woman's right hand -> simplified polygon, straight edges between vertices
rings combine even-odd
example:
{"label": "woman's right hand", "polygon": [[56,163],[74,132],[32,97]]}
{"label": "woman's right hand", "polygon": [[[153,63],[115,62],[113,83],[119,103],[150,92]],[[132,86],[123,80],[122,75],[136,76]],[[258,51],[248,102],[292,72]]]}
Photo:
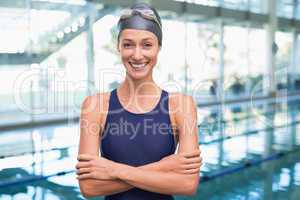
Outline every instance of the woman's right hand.
{"label": "woman's right hand", "polygon": [[198,173],[200,172],[200,168],[202,164],[202,159],[200,156],[201,153],[200,150],[198,150],[188,153],[183,153],[168,155],[170,156],[165,157],[159,161],[161,168],[164,171],[172,171],[183,174],[193,174]]}

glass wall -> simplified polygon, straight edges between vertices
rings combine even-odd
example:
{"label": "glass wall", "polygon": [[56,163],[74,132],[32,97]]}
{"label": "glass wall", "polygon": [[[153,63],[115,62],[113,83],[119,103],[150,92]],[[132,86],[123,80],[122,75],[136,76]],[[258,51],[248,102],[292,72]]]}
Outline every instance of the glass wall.
{"label": "glass wall", "polygon": [[296,18],[299,19],[300,19],[300,0],[297,0],[295,6]]}
{"label": "glass wall", "polygon": [[247,86],[250,93],[250,96],[259,96],[263,94],[263,77],[267,75],[268,71],[267,70],[267,31],[264,29],[262,29],[250,27],[248,30],[248,42],[249,48],[248,57],[249,55],[248,62],[248,78],[247,76],[248,84]]}
{"label": "glass wall", "polygon": [[[267,12],[268,4],[268,0],[175,0],[178,1],[182,1],[180,2],[186,1],[186,2],[199,4],[207,6],[213,6],[217,7],[218,6],[230,9],[237,10],[248,10],[254,13],[259,13],[266,14]],[[299,19],[299,0],[276,0],[277,6],[277,15],[281,17],[290,18],[294,18],[292,17],[297,16]]]}
{"label": "glass wall", "polygon": [[249,42],[247,27],[239,27],[235,26],[225,25],[224,30],[224,43],[225,47],[224,56],[224,87],[226,98],[235,98],[238,96],[245,95],[245,91],[246,87],[248,72],[248,51]]}
{"label": "glass wall", "polygon": [[87,43],[86,34],[79,34],[86,30],[85,21],[88,12],[85,4],[79,4],[65,3],[63,7],[55,2],[40,2],[38,3],[27,0],[14,2],[8,1],[2,3],[3,7],[0,7],[0,22],[1,26],[0,33],[0,73],[3,78],[0,81],[1,88],[0,96],[1,105],[0,112],[1,120],[0,124],[3,125],[43,120],[51,118],[64,118],[68,115],[74,115],[73,110],[78,115],[78,107],[81,103],[83,95],[85,95],[87,88],[86,84],[87,80]]}
{"label": "glass wall", "polygon": [[[125,71],[117,50],[117,29],[116,24],[118,17],[112,10],[102,18],[97,15],[106,12],[101,10],[96,14],[93,28],[89,28],[89,17],[92,17],[91,7],[96,9],[95,4],[85,3],[79,4],[65,3],[65,7],[55,7],[55,1],[50,4],[40,2],[39,7],[34,3],[30,4],[24,0],[22,6],[10,3],[10,7],[1,7],[0,20],[1,25],[0,70],[1,75],[8,78],[0,80],[1,89],[0,93],[2,106],[0,110],[0,116],[4,119],[0,123],[6,124],[10,122],[16,123],[37,120],[78,116],[82,99],[88,94],[100,91],[109,91],[118,86],[125,76]],[[160,86],[170,91],[176,91],[186,93],[194,96],[198,103],[217,101],[218,89],[224,88],[224,96],[228,99],[237,99],[247,96],[262,96],[263,85],[261,80],[268,75],[267,60],[267,31],[264,27],[246,22],[230,22],[225,20],[223,40],[224,44],[224,56],[221,51],[222,28],[220,19],[209,19],[201,21],[195,21],[179,16],[174,13],[168,13],[163,20],[163,45],[159,55],[158,63],[154,70],[154,78]],[[298,88],[300,72],[297,72],[299,45],[294,45],[296,40],[292,33],[297,31],[292,29],[285,32],[276,32],[276,46],[276,87],[280,90],[287,87]],[[214,2],[227,8],[242,10],[247,5],[250,10],[254,12],[266,7],[266,1],[254,0],[248,1],[244,0],[234,1],[192,1],[196,3],[208,5]],[[221,61],[224,57],[224,85],[218,85],[222,76]],[[279,1],[277,8],[290,5],[291,1]],[[93,74],[88,81],[89,70]],[[41,18],[48,23],[41,23]],[[289,70],[296,73],[289,75]],[[91,40],[91,29],[94,36]]]}
{"label": "glass wall", "polygon": [[193,25],[194,32],[194,36],[189,36],[189,46],[188,44],[189,53],[187,57],[188,64],[189,90],[189,94],[193,94],[193,95],[197,101],[202,102],[216,100],[217,81],[219,76],[219,68],[220,62],[219,49],[220,35],[219,26],[209,23],[199,23]]}
{"label": "glass wall", "polygon": [[[33,44],[30,42],[32,37],[30,30],[34,28],[30,22],[31,13],[26,6],[26,1],[25,0],[20,3],[23,3],[23,7],[13,8],[10,7],[0,8],[0,21],[1,25],[0,34],[1,35],[0,40],[1,63],[0,72],[2,77],[0,81],[0,102],[2,106],[0,107],[1,123],[5,124],[13,121],[17,118],[22,118],[26,121],[30,121],[30,116],[26,113],[18,112],[15,102],[14,94],[15,80],[21,75],[23,71],[30,69],[30,62],[27,62],[31,59],[31,55],[28,51],[32,49]],[[27,84],[22,84],[22,89],[18,95],[22,98],[25,105],[30,106],[29,92],[32,84],[28,81]],[[18,60],[14,60],[19,54],[22,59]]]}
{"label": "glass wall", "polygon": [[[162,48],[160,52],[157,65],[154,69],[154,79],[161,87],[165,88],[170,91],[179,92],[184,92],[186,87],[187,82],[187,73],[186,69],[187,61],[186,56],[188,53],[188,44],[187,39],[191,29],[190,30],[191,23],[184,23],[183,21],[171,20],[162,20],[163,30],[163,35]],[[181,29],[183,31],[177,31]]]}
{"label": "glass wall", "polygon": [[293,51],[293,37],[292,33],[288,32],[278,32],[280,31],[276,32],[276,43],[277,47],[276,56],[276,72],[275,70],[277,90],[279,90],[283,91],[287,89],[288,89],[288,72],[291,67],[292,67]]}
{"label": "glass wall", "polygon": [[106,15],[101,19],[94,24],[94,55],[95,61],[95,84],[98,91],[107,92],[117,87],[125,77],[125,72],[117,50],[117,28],[116,26],[118,18],[113,15]]}
{"label": "glass wall", "polygon": [[292,0],[277,0],[277,15],[281,17],[292,18],[293,18],[294,14],[294,2],[296,1]]}
{"label": "glass wall", "polygon": [[266,1],[264,0],[174,0],[177,1],[183,2],[185,1],[190,3],[194,3],[203,5],[208,6],[212,6],[216,7],[218,6],[235,10],[249,10],[255,13],[266,13]]}
{"label": "glass wall", "polygon": [[248,2],[249,6],[249,10],[254,13],[260,13],[264,14],[267,13],[267,1],[265,0],[249,0]]}
{"label": "glass wall", "polygon": [[36,97],[35,106],[47,111],[36,117],[69,117],[78,116],[83,98],[88,94],[87,91],[92,88],[88,85],[87,78],[87,37],[86,33],[82,33],[71,41],[66,44],[40,64],[40,72],[39,87],[36,91]]}
{"label": "glass wall", "polygon": [[293,31],[293,33],[291,33],[292,41],[292,49],[291,62],[287,71],[288,80],[288,89],[294,91],[296,91],[300,89],[300,71],[299,67],[300,61],[300,39],[299,34],[297,31]]}
{"label": "glass wall", "polygon": [[293,45],[294,49],[293,60],[293,68],[292,66],[290,74],[294,74],[294,78],[292,78],[292,88],[295,90],[300,90],[300,67],[299,69],[300,63],[300,34],[296,32],[295,34],[294,32],[294,40]]}

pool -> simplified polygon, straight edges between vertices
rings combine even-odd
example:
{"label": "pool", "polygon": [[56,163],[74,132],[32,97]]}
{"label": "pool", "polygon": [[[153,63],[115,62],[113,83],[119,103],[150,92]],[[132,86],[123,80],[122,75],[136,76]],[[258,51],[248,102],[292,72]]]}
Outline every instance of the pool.
{"label": "pool", "polygon": [[[222,114],[220,119],[220,110],[214,108],[200,109],[201,115],[199,122],[199,138],[203,161],[203,165],[201,169],[201,181],[196,195],[192,197],[182,196],[175,196],[176,199],[223,200],[249,199],[254,200],[259,199],[270,200],[285,199],[298,200],[300,196],[300,137],[299,133],[300,127],[300,113],[298,108],[292,105],[270,106],[251,107],[251,113],[247,106],[222,108]],[[79,139],[79,128],[77,123],[71,123],[5,131],[0,134],[0,199],[4,200],[33,199],[31,200],[42,199],[58,200],[67,199],[84,199],[81,194],[75,177],[74,168],[76,162],[77,146]]]}

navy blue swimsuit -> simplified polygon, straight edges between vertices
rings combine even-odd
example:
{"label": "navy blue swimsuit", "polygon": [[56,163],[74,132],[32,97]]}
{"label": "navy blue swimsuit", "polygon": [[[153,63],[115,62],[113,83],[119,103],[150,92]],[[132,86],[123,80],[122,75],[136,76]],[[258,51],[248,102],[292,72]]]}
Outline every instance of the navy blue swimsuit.
{"label": "navy blue swimsuit", "polygon": [[[109,101],[109,111],[106,120],[101,140],[101,155],[106,158],[113,161],[137,167],[158,161],[164,157],[173,154],[176,149],[175,141],[169,116],[168,99],[168,92],[163,90],[162,91],[159,102],[154,109],[146,113],[133,113],[123,108],[118,98],[116,88],[111,93]],[[117,194],[105,196],[105,200],[174,200],[173,196],[148,191],[137,188],[133,188],[129,190]]]}

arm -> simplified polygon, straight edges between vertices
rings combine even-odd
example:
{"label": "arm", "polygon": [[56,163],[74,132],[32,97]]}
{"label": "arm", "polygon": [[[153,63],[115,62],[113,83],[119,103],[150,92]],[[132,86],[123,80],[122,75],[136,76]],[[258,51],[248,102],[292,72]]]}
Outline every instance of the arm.
{"label": "arm", "polygon": [[[118,173],[116,176],[120,179],[136,187],[146,190],[159,193],[168,194],[175,194],[192,195],[196,193],[199,181],[199,173],[189,174],[180,174],[172,172],[168,172],[150,171],[139,169],[130,166],[124,165],[118,165]],[[184,96],[180,96],[178,103],[178,109],[176,113],[176,124],[178,125],[179,135],[179,148],[178,152],[181,153],[190,152],[199,149],[198,142],[198,137],[197,118],[196,107],[192,97]],[[193,163],[196,163],[195,159]]]}
{"label": "arm", "polygon": [[[97,94],[99,95],[90,96],[86,98],[82,104],[80,119],[80,131],[79,154],[87,154],[95,156],[99,156],[100,141],[101,137],[100,135],[101,131],[101,127],[103,123],[104,107],[108,107],[107,103],[104,98],[105,98],[104,94]],[[88,197],[107,194],[111,194],[120,192],[125,191],[133,187],[119,180],[99,180],[85,179],[83,180],[79,180],[80,189],[84,197]],[[155,167],[154,165],[150,167]]]}
{"label": "arm", "polygon": [[[119,185],[116,186],[115,181],[121,181],[117,175],[120,169],[119,167],[122,166],[126,167],[127,165],[111,161],[105,158],[101,158],[97,156],[94,156],[86,154],[80,154],[78,157],[79,162],[76,166],[78,175],[77,179],[82,180],[89,180],[90,184],[87,184],[89,194],[85,196],[92,196],[112,194],[117,193],[121,190],[124,191],[131,188],[133,187],[124,181],[125,186]],[[162,160],[146,165],[138,167],[129,167],[132,169],[138,169],[144,171],[150,171],[148,172],[158,171],[166,173],[173,172],[173,173],[182,175],[185,174],[192,174],[199,173],[199,169],[201,165],[200,153],[198,150],[189,153],[173,154],[163,158]]]}
{"label": "arm", "polygon": [[[88,197],[100,196],[105,195],[110,195],[115,194],[126,191],[135,187],[119,179],[103,180],[92,178],[88,178],[86,179],[79,180],[81,191],[83,195],[83,196]],[[160,170],[159,163],[153,163],[139,167],[137,167],[138,169],[155,171]]]}

